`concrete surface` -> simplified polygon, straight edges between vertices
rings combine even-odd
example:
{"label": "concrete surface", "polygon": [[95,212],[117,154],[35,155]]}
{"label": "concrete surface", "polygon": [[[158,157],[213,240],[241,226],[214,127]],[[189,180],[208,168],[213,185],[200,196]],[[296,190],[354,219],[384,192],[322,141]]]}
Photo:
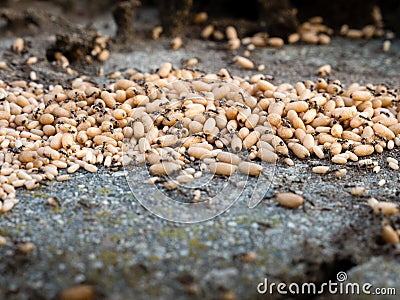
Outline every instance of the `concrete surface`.
{"label": "concrete surface", "polygon": [[[211,221],[193,225],[176,224],[157,218],[141,207],[132,195],[123,172],[114,172],[100,168],[98,175],[80,171],[67,182],[52,182],[34,191],[18,190],[20,202],[11,212],[0,216],[0,235],[7,237],[7,245],[0,247],[0,299],[54,299],[63,288],[80,283],[93,284],[99,299],[222,299],[227,296],[227,291],[233,291],[238,299],[266,299],[257,293],[257,285],[266,277],[271,281],[288,283],[314,281],[320,283],[335,279],[338,271],[347,271],[351,280],[368,280],[377,286],[385,284],[400,288],[399,247],[385,246],[380,237],[380,217],[373,216],[365,200],[369,196],[399,203],[399,173],[385,167],[378,175],[350,164],[347,168],[349,172],[343,179],[336,179],[333,174],[320,176],[310,172],[313,166],[330,162],[317,160],[301,161],[294,159],[296,164],[293,168],[278,163],[272,186],[262,202],[252,210],[246,206],[247,193],[227,212]],[[251,57],[257,62],[266,64],[266,73],[274,76],[275,83],[313,79],[318,66],[329,62],[333,68],[333,76],[348,85],[352,82],[384,82],[400,88],[400,40],[393,41],[391,51],[383,54],[380,40],[354,41],[335,37],[329,46],[294,45],[276,49],[256,49]],[[231,64],[233,54],[221,49],[221,44],[196,40],[185,40],[185,47],[175,52],[168,50],[168,39],[158,41],[137,41],[130,52],[113,52],[110,60],[103,65],[105,74],[122,68],[135,67],[145,71],[157,68],[163,61],[170,61],[176,66],[180,66],[183,59],[198,57],[200,61],[198,68],[208,72],[214,72],[225,66],[234,74],[245,76],[255,72],[244,71]],[[278,206],[273,199],[274,193],[292,191],[303,194],[307,201],[303,208],[292,211]],[[32,253],[24,254],[18,251],[18,243],[32,241],[37,247]],[[350,196],[349,187],[362,184],[368,191],[365,197]],[[57,73],[40,67],[41,76],[48,76],[47,82],[58,81]],[[57,197],[62,205],[57,208],[46,205],[46,199],[51,196]],[[256,253],[255,262],[243,263],[243,255],[251,251]],[[386,153],[375,157],[383,167]],[[389,155],[400,159],[400,151],[396,148]],[[380,187],[376,183],[383,178],[387,180],[386,186]],[[329,294],[313,298],[330,299]],[[100,84],[106,78],[95,78]],[[282,298],[276,293],[269,298]],[[5,57],[7,51],[3,50],[0,54]],[[4,79],[5,73],[0,73],[0,79]],[[146,194],[146,190],[135,191]],[[9,41],[3,42],[3,49]],[[398,299],[388,297],[380,299]]]}

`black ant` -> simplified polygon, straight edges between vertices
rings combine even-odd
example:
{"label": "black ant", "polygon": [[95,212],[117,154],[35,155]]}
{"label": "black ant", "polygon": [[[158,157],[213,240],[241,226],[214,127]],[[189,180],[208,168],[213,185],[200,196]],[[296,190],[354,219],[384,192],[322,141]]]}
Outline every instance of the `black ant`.
{"label": "black ant", "polygon": [[316,131],[311,135],[314,137],[319,135],[321,133],[317,131]]}
{"label": "black ant", "polygon": [[241,96],[243,102],[247,101],[246,100],[245,96],[244,96],[243,92],[239,91],[239,95]]}
{"label": "black ant", "polygon": [[38,106],[34,111],[33,117],[34,119],[38,119],[38,116],[40,108]]}
{"label": "black ant", "polygon": [[367,121],[371,121],[371,118],[363,116],[364,115],[359,115],[360,118],[366,120]]}
{"label": "black ant", "polygon": [[182,106],[182,107],[175,108],[174,111],[174,112],[178,112],[179,111],[184,112],[186,110],[186,106]]}
{"label": "black ant", "polygon": [[104,108],[103,110],[100,110],[99,116],[100,118],[104,116],[107,112]]}
{"label": "black ant", "polygon": [[214,113],[218,115],[219,113],[219,111],[215,109],[209,109],[209,111]]}
{"label": "black ant", "polygon": [[9,146],[8,151],[14,153],[14,154],[18,154],[22,151],[18,148],[14,148],[10,147]]}
{"label": "black ant", "polygon": [[194,133],[193,136],[195,137],[199,137],[206,138],[206,134],[202,132],[198,132],[200,133]]}
{"label": "black ant", "polygon": [[283,119],[283,126],[288,127],[286,128],[291,128],[292,127],[290,122],[288,121],[289,120]]}
{"label": "black ant", "polygon": [[63,149],[59,149],[58,152],[66,156],[67,157],[69,157],[69,154]]}
{"label": "black ant", "polygon": [[51,99],[45,104],[45,108],[46,108],[52,104],[53,100]]}
{"label": "black ant", "polygon": [[93,91],[92,93],[87,96],[88,97],[90,98],[94,96],[95,95],[97,95],[97,91]]}
{"label": "black ant", "polygon": [[100,150],[103,155],[106,149],[105,146],[106,146],[106,142],[104,140],[103,143],[100,149]]}

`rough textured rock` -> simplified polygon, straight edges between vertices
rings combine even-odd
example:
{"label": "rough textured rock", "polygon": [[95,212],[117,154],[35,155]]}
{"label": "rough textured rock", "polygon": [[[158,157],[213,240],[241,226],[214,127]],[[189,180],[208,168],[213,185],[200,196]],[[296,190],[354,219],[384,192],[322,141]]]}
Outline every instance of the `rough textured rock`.
{"label": "rough textured rock", "polygon": [[259,14],[258,19],[260,24],[264,31],[268,32],[272,36],[287,37],[291,33],[296,32],[299,25],[297,18],[296,13],[291,6],[289,0],[258,0],[258,10]]}
{"label": "rough textured rock", "polygon": [[133,42],[135,35],[134,21],[135,17],[135,10],[138,5],[136,2],[128,1],[124,1],[117,4],[113,11],[113,16],[114,20],[117,25],[117,30],[115,38],[115,42],[125,44],[129,42]]}
{"label": "rough textured rock", "polygon": [[159,0],[159,15],[164,31],[168,35],[173,35],[182,33],[184,29],[185,25],[189,24],[190,20],[190,12],[193,2],[192,0]]}

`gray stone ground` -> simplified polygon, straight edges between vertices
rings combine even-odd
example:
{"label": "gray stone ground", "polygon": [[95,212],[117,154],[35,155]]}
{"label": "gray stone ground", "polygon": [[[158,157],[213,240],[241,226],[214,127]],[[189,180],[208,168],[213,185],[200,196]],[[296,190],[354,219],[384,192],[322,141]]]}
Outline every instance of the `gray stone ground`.
{"label": "gray stone ground", "polygon": [[[347,271],[350,281],[369,282],[378,287],[397,287],[400,294],[399,247],[385,246],[380,237],[380,218],[373,215],[365,200],[370,196],[399,203],[399,173],[385,167],[385,157],[389,155],[400,159],[400,151],[396,149],[374,157],[381,162],[383,170],[378,175],[353,165],[346,166],[349,172],[343,179],[336,179],[333,174],[321,176],[311,173],[312,166],[330,163],[313,159],[306,161],[295,160],[296,165],[292,168],[279,163],[270,189],[261,203],[251,210],[245,205],[249,195],[248,190],[230,210],[213,220],[193,225],[185,225],[168,222],[152,215],[135,200],[122,172],[101,169],[97,175],[80,171],[67,182],[50,182],[35,191],[18,190],[20,202],[11,212],[0,216],[0,234],[7,238],[7,245],[0,248],[0,299],[54,299],[62,289],[78,283],[93,284],[100,299],[221,299],[226,291],[233,291],[238,299],[263,299],[267,296],[257,295],[256,285],[267,277],[269,281],[284,282],[300,282],[313,281],[321,283],[336,279],[336,272]],[[286,46],[281,49],[258,49],[251,55],[255,61],[266,65],[266,73],[274,76],[276,83],[316,78],[315,71],[321,64],[330,63],[334,69],[333,76],[346,84],[353,82],[387,83],[400,88],[400,40],[395,40],[389,53],[382,53],[380,40],[357,41],[335,38],[330,46],[312,46],[304,45]],[[213,42],[186,40],[185,47],[175,52],[168,50],[168,40],[138,41],[130,52],[113,52],[111,58],[103,67],[106,74],[121,68],[134,67],[144,70],[156,69],[164,60],[180,67],[182,59],[197,57],[201,60],[198,68],[210,72],[226,66],[234,75],[249,75],[254,72],[242,70],[231,64],[232,55]],[[302,209],[290,210],[277,206],[272,195],[284,191],[292,191],[303,194],[307,201]],[[32,253],[24,254],[18,251],[18,243],[32,241],[37,247]],[[355,185],[363,185],[368,193],[362,197],[351,196],[348,189]],[[240,258],[249,251],[256,252],[256,260],[246,264]],[[57,208],[46,205],[46,199],[51,196],[57,197],[62,205]],[[326,293],[313,298],[318,299],[332,299],[332,295]],[[376,183],[381,179],[386,179],[386,185],[380,188]],[[392,299],[396,298],[374,296],[374,299]],[[137,190],[136,193],[146,195],[147,190]],[[269,298],[281,298],[276,293]],[[366,295],[352,298],[365,299]],[[96,78],[101,83],[105,78]]]}

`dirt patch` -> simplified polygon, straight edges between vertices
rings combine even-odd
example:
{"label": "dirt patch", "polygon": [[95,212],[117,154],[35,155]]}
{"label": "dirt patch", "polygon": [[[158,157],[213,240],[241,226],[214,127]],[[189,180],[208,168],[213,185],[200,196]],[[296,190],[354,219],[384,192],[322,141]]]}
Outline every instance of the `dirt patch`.
{"label": "dirt patch", "polygon": [[188,29],[185,27],[189,24],[190,20],[190,12],[192,7],[193,1],[191,0],[174,0],[170,1],[166,0],[160,0],[159,3],[159,17],[164,30],[167,35],[174,35],[181,34]]}
{"label": "dirt patch", "polygon": [[[73,26],[72,23],[65,18],[60,14],[50,13],[43,9],[34,7],[28,8],[11,7],[9,8],[4,8],[0,9],[0,32],[9,35],[30,35],[39,33],[45,31],[48,33],[53,33],[59,31],[67,31]],[[46,4],[46,8],[50,6]]]}
{"label": "dirt patch", "polygon": [[259,22],[263,30],[267,32],[272,36],[286,37],[290,34],[297,31],[299,26],[299,22],[297,18],[296,11],[291,6],[288,0],[279,0],[277,1],[259,1],[258,9],[259,13]]}
{"label": "dirt patch", "polygon": [[114,39],[117,43],[125,44],[134,40],[135,36],[135,29],[133,24],[135,17],[135,8],[140,5],[136,2],[123,1],[123,2],[117,4],[113,11],[113,17],[115,22],[117,26],[117,31],[116,35]]}
{"label": "dirt patch", "polygon": [[97,37],[97,31],[90,27],[83,29],[76,29],[72,32],[61,33],[56,35],[56,40],[54,44],[47,49],[46,54],[47,59],[51,62],[56,60],[57,53],[61,53],[72,63],[79,62],[83,62],[86,56],[90,55],[96,44],[95,41]]}

